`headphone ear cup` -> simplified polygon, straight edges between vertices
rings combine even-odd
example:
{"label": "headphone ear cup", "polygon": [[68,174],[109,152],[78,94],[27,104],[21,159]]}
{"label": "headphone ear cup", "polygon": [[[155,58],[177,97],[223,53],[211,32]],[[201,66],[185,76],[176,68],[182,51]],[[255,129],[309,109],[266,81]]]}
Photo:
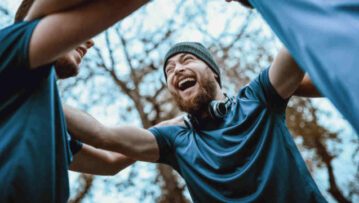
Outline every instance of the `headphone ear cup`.
{"label": "headphone ear cup", "polygon": [[226,114],[232,103],[232,101],[226,95],[226,99],[223,101],[211,101],[208,107],[208,111],[212,119],[221,118],[223,118]]}

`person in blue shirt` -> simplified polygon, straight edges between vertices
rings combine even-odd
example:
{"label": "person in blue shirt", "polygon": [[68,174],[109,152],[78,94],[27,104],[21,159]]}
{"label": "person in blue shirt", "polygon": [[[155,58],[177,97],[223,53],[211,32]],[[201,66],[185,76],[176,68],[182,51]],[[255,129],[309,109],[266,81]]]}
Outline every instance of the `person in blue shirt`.
{"label": "person in blue shirt", "polygon": [[67,202],[69,194],[68,169],[81,172],[103,175],[109,175],[114,174],[135,161],[118,153],[100,150],[72,139],[68,132],[56,82],[57,78],[67,78],[78,74],[79,65],[87,50],[95,44],[90,38],[126,16],[146,2],[141,0],[128,1],[112,0],[105,1],[79,0],[62,1],[52,0],[24,0],[18,10],[14,24],[0,30],[0,165],[0,202],[4,203],[11,202]]}
{"label": "person in blue shirt", "polygon": [[262,16],[286,47],[296,61],[303,70],[308,73],[313,82],[323,96],[327,97],[349,122],[359,135],[359,90],[359,75],[356,73],[359,66],[359,57],[356,56],[359,52],[359,42],[358,38],[359,28],[359,0],[332,0],[328,1],[314,0],[236,0],[248,7],[254,7]]}
{"label": "person in blue shirt", "polygon": [[286,126],[285,117],[285,111],[289,99],[299,87],[305,73],[299,68],[286,49],[282,49],[270,67],[265,69],[260,75],[247,85],[239,90],[238,94],[234,96],[227,96],[222,91],[220,69],[210,53],[202,44],[195,42],[182,42],[173,46],[167,53],[165,57],[164,70],[169,91],[174,98],[179,108],[187,114],[185,118],[179,117],[159,124],[147,130],[135,127],[123,125],[115,127],[107,127],[83,112],[65,106],[64,111],[69,131],[75,137],[99,148],[119,152],[133,159],[167,164],[174,168],[185,180],[192,198],[194,202],[326,202],[318,189],[307,168]]}

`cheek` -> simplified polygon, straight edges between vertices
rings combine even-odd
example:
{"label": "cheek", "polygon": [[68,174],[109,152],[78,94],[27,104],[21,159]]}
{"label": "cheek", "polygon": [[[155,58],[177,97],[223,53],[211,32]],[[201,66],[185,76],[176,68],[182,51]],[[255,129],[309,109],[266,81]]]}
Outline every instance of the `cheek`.
{"label": "cheek", "polygon": [[168,84],[167,89],[168,87],[168,91],[172,94],[175,94],[176,92],[174,87],[170,84]]}
{"label": "cheek", "polygon": [[80,64],[81,60],[81,57],[77,51],[74,50],[72,51],[68,54],[69,61],[70,59],[72,63]]}
{"label": "cheek", "polygon": [[76,64],[76,62],[75,53],[72,51],[60,58],[60,60],[66,63],[67,64]]}
{"label": "cheek", "polygon": [[166,80],[168,88],[170,91],[174,91],[175,90],[174,85],[173,76],[171,75],[167,77],[167,82]]}

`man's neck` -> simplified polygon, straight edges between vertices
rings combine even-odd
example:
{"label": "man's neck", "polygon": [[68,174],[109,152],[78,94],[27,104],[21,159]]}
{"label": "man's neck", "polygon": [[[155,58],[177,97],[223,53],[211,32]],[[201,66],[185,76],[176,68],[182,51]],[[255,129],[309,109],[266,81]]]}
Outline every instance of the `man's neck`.
{"label": "man's neck", "polygon": [[219,92],[221,93],[217,94],[216,98],[213,100],[217,100],[221,101],[225,99],[226,97],[224,93],[223,92]]}

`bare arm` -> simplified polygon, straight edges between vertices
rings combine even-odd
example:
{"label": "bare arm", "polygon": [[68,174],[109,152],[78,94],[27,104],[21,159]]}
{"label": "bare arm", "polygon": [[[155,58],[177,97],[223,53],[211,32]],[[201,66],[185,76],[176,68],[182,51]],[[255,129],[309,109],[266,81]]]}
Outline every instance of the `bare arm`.
{"label": "bare arm", "polygon": [[[66,5],[70,7],[77,3],[81,5],[62,11],[49,14],[42,19],[35,29],[30,41],[29,52],[30,64],[31,68],[36,68],[54,61],[74,48],[89,39],[103,31],[118,21],[124,18],[149,1],[143,0],[85,0],[75,0],[73,4],[67,3]],[[36,14],[36,9],[45,8],[49,3],[44,3],[45,5],[35,5],[31,10],[31,15],[29,18],[33,18],[32,16],[43,15],[46,13],[39,11],[40,14]],[[38,4],[42,2],[47,2],[44,0],[39,0]],[[57,9],[61,10],[61,8],[55,8]]]}
{"label": "bare arm", "polygon": [[269,78],[272,85],[277,92],[283,99],[287,99],[293,94],[300,84],[304,77],[304,73],[291,56],[289,52],[283,47],[275,59],[269,70]]}
{"label": "bare arm", "polygon": [[321,93],[318,90],[314,85],[311,80],[307,73],[306,75],[305,73],[304,79],[301,82],[299,86],[294,93],[294,95],[304,97],[322,97]]}
{"label": "bare arm", "polygon": [[114,152],[107,151],[95,148],[88,145],[84,144],[82,148],[79,152],[74,155],[74,158],[69,168],[70,170],[79,172],[92,174],[97,175],[113,175],[117,174],[117,173],[135,162],[135,160],[129,158],[121,154]]}
{"label": "bare arm", "polygon": [[97,148],[118,152],[136,160],[148,161],[153,162],[159,160],[159,149],[154,135],[149,131],[141,128],[123,125],[111,128],[103,125],[91,116],[86,113],[67,105],[63,105],[65,116],[70,134],[75,138],[83,142],[96,147]]}
{"label": "bare arm", "polygon": [[50,14],[70,9],[81,4],[85,2],[87,2],[90,0],[65,0],[67,1],[59,0],[34,0],[34,2],[25,18],[25,20],[32,20],[43,17]]}

